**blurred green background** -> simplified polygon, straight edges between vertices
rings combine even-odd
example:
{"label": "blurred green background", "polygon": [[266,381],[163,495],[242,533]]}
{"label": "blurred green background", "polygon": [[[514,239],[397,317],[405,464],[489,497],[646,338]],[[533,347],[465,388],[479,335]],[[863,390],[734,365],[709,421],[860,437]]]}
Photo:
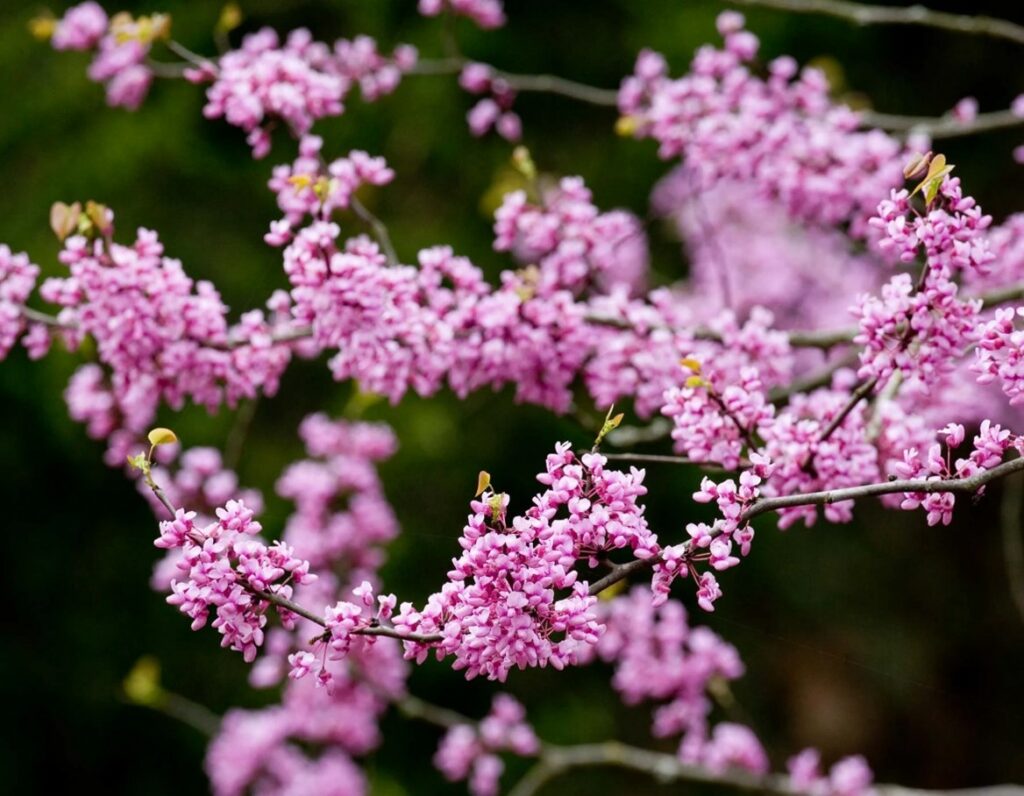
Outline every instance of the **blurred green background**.
{"label": "blurred green background", "polygon": [[[865,504],[855,525],[759,533],[755,555],[723,580],[727,594],[714,616],[697,615],[737,646],[749,671],[736,686],[734,716],[756,728],[777,765],[805,745],[819,745],[827,760],[856,751],[868,755],[880,780],[944,788],[1024,780],[1024,624],[1011,606],[998,527],[998,490],[948,528],[926,529],[922,513],[895,516]],[[101,464],[101,446],[69,419],[60,393],[77,360],[60,350],[33,364],[18,350],[0,368],[0,493],[7,549],[2,589],[0,790],[10,793],[69,787],[112,793],[203,793],[203,737],[173,719],[125,703],[120,681],[141,655],[159,658],[165,686],[218,712],[271,698],[247,688],[241,656],[220,649],[211,630],[198,634],[146,584],[155,552],[153,516],[127,479]],[[232,308],[254,307],[284,282],[278,254],[260,240],[276,209],[265,183],[272,164],[292,160],[293,144],[280,139],[267,161],[253,162],[239,130],[201,118],[202,91],[182,82],[159,81],[138,114],[105,108],[101,88],[85,79],[86,55],[54,52],[27,35],[26,23],[40,5],[9,0],[0,4],[0,239],[55,274],[57,248],[46,219],[52,201],[94,198],[113,207],[122,239],[139,224],[154,228],[193,277],[213,279]],[[485,468],[521,508],[535,491],[533,478],[556,439],[590,440],[579,421],[516,405],[507,391],[456,402],[447,394],[368,412],[396,426],[402,449],[382,472],[404,530],[384,571],[385,582],[405,599],[420,601],[439,583],[455,550],[477,471]],[[357,147],[385,155],[399,175],[392,186],[369,197],[406,262],[424,245],[450,243],[495,275],[509,261],[493,252],[485,198],[509,162],[510,147],[498,139],[472,140],[463,119],[472,101],[450,78],[412,77],[393,96],[370,106],[353,97],[345,116],[319,124],[330,157]],[[846,85],[884,111],[939,115],[966,94],[977,96],[984,111],[1005,108],[1024,87],[1020,49],[1006,43],[913,28],[857,28],[837,20],[744,9],[767,55],[790,53],[802,61],[825,58]],[[697,45],[715,39],[714,18],[726,5],[694,0],[510,1],[507,28],[488,34],[460,22],[458,37],[466,54],[516,72],[548,72],[614,88],[644,45],[663,51],[678,75]],[[542,171],[583,175],[603,207],[624,206],[645,215],[650,186],[667,168],[650,146],[612,136],[613,111],[530,94],[519,99],[527,143]],[[515,674],[507,689],[525,701],[543,738],[568,743],[614,737],[650,746],[648,708],[625,709],[610,688],[608,668]],[[423,56],[439,55],[438,23],[417,17],[412,0],[243,1],[244,28],[309,26],[321,41],[367,32],[388,47],[402,40],[418,45]],[[239,469],[244,483],[270,492],[280,468],[301,455],[294,429],[308,411],[342,411],[351,387],[332,383],[322,362],[293,365],[276,400],[260,403]],[[431,769],[438,731],[388,717],[382,747],[366,761],[375,794],[464,792]],[[1023,129],[948,143],[943,147],[974,195],[998,218],[1017,208],[1022,171],[1009,156]],[[648,515],[663,538],[676,539],[694,516],[692,472],[652,466]],[[480,717],[496,689],[484,682],[465,683],[445,665],[430,662],[411,677],[414,692]],[[206,54],[220,4],[155,0],[117,8],[172,13],[176,39]],[[576,773],[549,786],[545,793],[668,793],[647,780],[603,771]],[[223,444],[234,417],[189,410],[181,417],[160,417],[190,444]],[[677,243],[660,229],[651,229],[654,266],[665,280],[685,274]],[[937,3],[948,10],[1024,17],[1018,3]],[[271,498],[265,524],[272,535],[281,525],[288,506]]]}

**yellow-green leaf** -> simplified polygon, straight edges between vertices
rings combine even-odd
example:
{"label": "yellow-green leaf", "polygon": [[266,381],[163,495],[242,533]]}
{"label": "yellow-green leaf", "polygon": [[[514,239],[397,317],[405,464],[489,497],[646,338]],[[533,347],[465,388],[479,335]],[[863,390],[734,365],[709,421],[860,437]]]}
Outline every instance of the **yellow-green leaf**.
{"label": "yellow-green leaf", "polygon": [[229,33],[235,29],[241,24],[243,17],[240,6],[235,2],[228,2],[223,7],[220,13],[216,26],[217,32],[224,34]]}
{"label": "yellow-green leaf", "polygon": [[524,146],[517,146],[513,152],[512,159],[512,163],[516,170],[526,178],[531,181],[535,179],[537,175],[536,166],[528,149]]}
{"label": "yellow-green leaf", "polygon": [[28,26],[30,32],[33,37],[40,41],[48,41],[56,30],[57,20],[48,12],[30,19]]}
{"label": "yellow-green leaf", "polygon": [[145,656],[138,661],[123,681],[123,689],[125,694],[130,701],[138,705],[151,707],[159,705],[164,699],[164,694],[160,682],[160,666],[158,661],[150,656]]}
{"label": "yellow-green leaf", "polygon": [[637,116],[628,115],[620,117],[616,122],[615,127],[615,133],[621,137],[629,137],[635,134],[640,125],[640,120]]}
{"label": "yellow-green leaf", "polygon": [[687,357],[680,360],[680,365],[684,368],[689,370],[696,374],[701,373],[701,363],[696,359],[692,357]]}
{"label": "yellow-green leaf", "polygon": [[151,430],[147,435],[151,445],[155,446],[174,443],[178,441],[176,434],[168,428],[159,427]]}
{"label": "yellow-green leaf", "polygon": [[475,496],[478,497],[491,486],[491,479],[490,474],[486,471],[481,470],[478,476],[477,488]]}

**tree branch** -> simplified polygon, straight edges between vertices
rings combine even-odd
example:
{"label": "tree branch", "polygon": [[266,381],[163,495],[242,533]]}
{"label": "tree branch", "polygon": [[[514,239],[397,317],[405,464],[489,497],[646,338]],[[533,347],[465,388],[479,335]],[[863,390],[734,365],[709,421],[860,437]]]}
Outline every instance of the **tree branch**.
{"label": "tree branch", "polygon": [[978,35],[1007,40],[1019,44],[1024,44],[1024,27],[1008,20],[979,15],[964,15],[932,10],[920,5],[905,7],[894,7],[864,4],[847,0],[736,0],[739,4],[802,13],[816,13],[846,20],[862,26],[890,24],[929,27],[965,34]]}
{"label": "tree branch", "polygon": [[[566,746],[543,745],[538,762],[517,784],[510,792],[508,796],[534,796],[550,781],[574,769],[593,767],[614,767],[648,775],[664,784],[683,781],[728,786],[739,790],[791,795],[795,793],[787,776],[779,774],[758,776],[735,768],[719,773],[704,767],[685,763],[673,755],[630,746],[614,740],[601,743]],[[929,791],[888,784],[878,784],[873,789],[881,796],[915,796],[947,794],[959,796],[1019,796],[1024,793],[1024,787],[1009,784],[949,791]]]}
{"label": "tree branch", "polygon": [[851,394],[849,401],[831,421],[821,433],[816,444],[824,443],[841,425],[846,418],[860,402],[873,391],[878,382],[877,376],[861,383]]}
{"label": "tree branch", "polygon": [[[605,89],[584,84],[554,75],[544,74],[516,74],[499,69],[490,64],[486,64],[495,78],[503,81],[514,90],[524,93],[548,93],[562,96],[593,105],[609,107],[617,107],[618,92],[614,89]],[[419,61],[409,74],[423,75],[457,74],[472,60],[459,56],[440,59],[426,59]]]}
{"label": "tree branch", "polygon": [[384,223],[353,195],[350,200],[350,205],[355,214],[369,226],[378,242],[384,251],[389,265],[394,266],[398,265],[399,261],[388,231]]}
{"label": "tree branch", "polygon": [[[728,468],[718,462],[696,460],[685,457],[670,455],[634,453],[601,453],[605,458],[611,461],[642,462],[671,464],[678,465],[693,465],[706,471],[724,474],[736,471]],[[749,461],[743,459],[740,466],[749,466]]]}
{"label": "tree branch", "polygon": [[913,132],[927,134],[932,140],[947,139],[1012,128],[1024,125],[1024,118],[1016,115],[1009,109],[978,114],[972,121],[961,121],[950,115],[940,117],[914,116],[884,113],[873,111],[860,111],[862,126],[879,128],[893,132]]}

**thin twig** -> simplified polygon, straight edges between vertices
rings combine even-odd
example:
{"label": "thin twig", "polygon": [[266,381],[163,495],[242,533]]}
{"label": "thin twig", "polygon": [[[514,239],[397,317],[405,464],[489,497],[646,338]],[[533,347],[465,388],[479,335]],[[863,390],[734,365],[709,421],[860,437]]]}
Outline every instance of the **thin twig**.
{"label": "thin twig", "polygon": [[24,306],[18,307],[20,313],[26,320],[38,323],[55,328],[73,330],[77,328],[77,324],[66,322],[62,322],[58,317]]}
{"label": "thin twig", "polygon": [[[550,781],[575,769],[595,767],[613,767],[647,775],[664,784],[683,781],[727,786],[741,790],[790,795],[796,792],[789,777],[779,774],[759,776],[734,768],[719,772],[701,766],[685,763],[676,756],[631,746],[614,740],[601,743],[564,746],[544,745],[537,762],[510,792],[508,796],[534,796]],[[888,784],[874,785],[873,790],[881,796],[909,796],[949,794],[959,796],[1020,796],[1024,791],[1024,787],[1009,784],[949,791],[929,791]]]}
{"label": "thin twig", "polygon": [[617,107],[618,99],[618,90],[595,87],[552,75],[545,74],[529,75],[516,74],[494,69],[494,75],[507,83],[514,89],[521,92],[551,93],[594,105],[608,107]]}
{"label": "thin twig", "polygon": [[[408,633],[389,626],[381,625],[374,625],[352,631],[354,635],[376,636],[393,638],[397,640],[428,644],[442,641],[444,637],[440,634],[430,634]],[[327,620],[293,601],[266,590],[249,589],[255,596],[279,606],[322,627],[327,627]]]}
{"label": "thin twig", "polygon": [[[605,459],[632,462],[644,462],[680,465],[693,465],[710,472],[723,473],[735,472],[735,469],[726,468],[723,464],[716,462],[695,460],[687,457],[657,454],[629,453],[602,453]],[[741,466],[748,466],[749,462],[741,459]]]}
{"label": "thin twig", "polygon": [[[510,88],[523,93],[548,93],[562,96],[597,106],[617,107],[618,90],[595,87],[557,76],[546,74],[517,74],[498,69],[488,65],[494,78],[504,81]],[[417,63],[410,73],[416,75],[458,74],[471,61],[463,57],[454,56],[441,59],[424,59]]]}
{"label": "thin twig", "polygon": [[180,43],[174,40],[168,40],[166,43],[167,48],[186,61],[201,69],[206,69],[214,66],[214,61],[198,54],[192,51]]}
{"label": "thin twig", "polygon": [[932,10],[920,5],[897,7],[864,4],[847,0],[736,0],[739,4],[802,13],[816,13],[847,20],[859,25],[910,25],[936,28],[959,33],[986,36],[1024,44],[1024,26],[1002,19],[979,15],[965,15]]}
{"label": "thin twig", "polygon": [[933,140],[963,137],[981,133],[1009,129],[1024,125],[1024,118],[1015,114],[1009,109],[978,114],[975,118],[969,121],[959,120],[949,114],[941,117],[914,116],[884,113],[872,111],[860,111],[861,126],[873,128],[877,127],[892,132],[927,134]]}
{"label": "thin twig", "polygon": [[145,482],[149,487],[155,496],[168,512],[172,520],[176,515],[176,509],[160,486],[156,482],[147,470],[144,475]]}
{"label": "thin twig", "polygon": [[471,719],[450,709],[435,705],[412,695],[406,695],[395,702],[396,707],[405,717],[424,721],[445,728],[449,728],[461,725],[471,725],[475,723]]}
{"label": "thin twig", "polygon": [[157,77],[171,79],[179,79],[183,77],[187,68],[184,64],[162,62],[147,58],[146,65],[153,73]]}
{"label": "thin twig", "polygon": [[852,393],[847,403],[831,421],[821,433],[816,444],[826,442],[830,437],[857,405],[873,391],[878,382],[878,377],[876,376],[861,383]]}
{"label": "thin twig", "polygon": [[354,196],[351,196],[350,205],[355,214],[369,226],[378,242],[384,251],[389,265],[394,266],[399,263],[393,244],[385,224]]}

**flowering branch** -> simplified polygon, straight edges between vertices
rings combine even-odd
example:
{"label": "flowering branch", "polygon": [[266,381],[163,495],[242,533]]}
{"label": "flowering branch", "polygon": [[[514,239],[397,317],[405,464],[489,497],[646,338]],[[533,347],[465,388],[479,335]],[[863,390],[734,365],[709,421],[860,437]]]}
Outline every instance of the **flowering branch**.
{"label": "flowering branch", "polygon": [[919,479],[895,480],[827,491],[762,498],[749,507],[741,516],[742,521],[747,521],[761,514],[789,507],[811,505],[827,505],[842,501],[896,493],[952,493],[973,494],[990,482],[1014,473],[1024,470],[1024,457],[1020,457],[969,477],[956,479]]}
{"label": "flowering branch", "polygon": [[[398,640],[427,644],[440,642],[444,637],[440,634],[423,634],[401,631],[389,626],[377,624],[352,630],[351,635],[377,636],[392,638]],[[293,601],[266,590],[249,589],[255,596],[279,606],[323,627],[328,627],[327,619],[314,613]]]}
{"label": "flowering branch", "polygon": [[[969,477],[956,479],[913,479],[895,480],[825,491],[760,498],[747,508],[739,517],[739,522],[746,523],[758,516],[773,511],[800,506],[825,505],[867,497],[903,493],[952,493],[973,494],[990,482],[1024,470],[1024,457],[1019,457]],[[660,556],[652,556],[616,565],[607,575],[589,585],[589,594],[596,595],[634,574],[656,565],[662,560]],[[692,540],[681,544],[683,556],[692,552],[694,546]]]}
{"label": "flowering branch", "polygon": [[931,27],[959,33],[986,36],[1024,44],[1024,27],[1011,21],[980,15],[964,15],[933,10],[916,4],[908,7],[894,7],[864,4],[847,0],[737,0],[738,4],[801,13],[816,13],[846,20],[862,26],[887,24]]}

